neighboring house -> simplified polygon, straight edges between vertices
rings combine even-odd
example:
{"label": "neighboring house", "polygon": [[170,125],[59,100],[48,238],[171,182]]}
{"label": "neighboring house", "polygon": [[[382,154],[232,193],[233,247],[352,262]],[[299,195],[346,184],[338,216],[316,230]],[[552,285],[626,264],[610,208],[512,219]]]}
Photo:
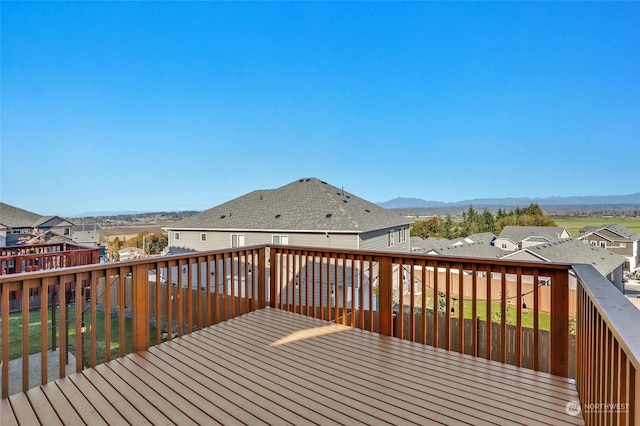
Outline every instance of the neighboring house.
{"label": "neighboring house", "polygon": [[452,240],[450,245],[454,246],[456,245],[460,245],[476,243],[483,243],[490,244],[496,239],[496,235],[490,232],[483,233],[479,233],[470,235],[466,237],[462,237]]}
{"label": "neighboring house", "polygon": [[570,234],[565,227],[522,226],[506,226],[502,231],[498,237],[494,240],[493,245],[505,251],[513,252],[522,249],[563,239],[570,238]]}
{"label": "neighboring house", "polygon": [[425,253],[435,248],[438,248],[450,246],[453,241],[445,238],[429,237],[425,239],[415,236],[410,238],[411,252]]}
{"label": "neighboring house", "polygon": [[428,251],[427,254],[447,256],[472,257],[477,258],[499,258],[505,255],[504,251],[490,244],[490,242],[474,242],[472,243],[456,244],[443,247],[437,247]]}
{"label": "neighboring house", "polygon": [[640,265],[640,234],[620,225],[614,223],[596,227],[586,227],[581,229],[578,239],[588,243],[594,245],[607,249],[626,258],[626,262],[625,269],[632,271]]}
{"label": "neighboring house", "polygon": [[15,207],[4,203],[0,203],[0,246],[13,246],[20,245],[23,241],[31,243],[37,242],[44,243],[54,240],[61,240],[55,236],[67,237],[70,241],[72,223],[64,219],[57,216],[44,216]]}
{"label": "neighboring house", "polygon": [[497,237],[493,233],[488,232],[484,233],[473,234],[467,237],[462,237],[452,240],[444,238],[430,237],[423,239],[419,237],[411,237],[411,252],[427,253],[435,249],[439,249],[454,246],[462,246],[477,243],[481,243],[487,245],[491,245],[492,241]]}
{"label": "neighboring house", "polygon": [[100,234],[99,230],[98,225],[77,225],[72,228],[72,240],[79,244],[94,246],[100,246]]}
{"label": "neighboring house", "polygon": [[80,244],[94,246],[98,246],[100,242],[100,234],[96,231],[74,231],[72,235],[72,240],[77,243]]}
{"label": "neighboring house", "polygon": [[[529,261],[552,262],[574,264],[590,264],[617,287],[622,292],[624,292],[623,277],[623,272],[625,260],[623,257],[601,247],[587,245],[577,239],[570,238],[526,248],[502,257],[506,259],[515,259],[525,261]],[[576,285],[575,276],[570,281],[570,288],[575,289]]]}
{"label": "neighboring house", "polygon": [[315,178],[303,178],[276,189],[254,191],[166,227],[169,238],[169,252],[175,254],[184,251],[198,251],[263,244],[293,245],[365,250],[377,250],[409,252],[409,219],[374,204]]}

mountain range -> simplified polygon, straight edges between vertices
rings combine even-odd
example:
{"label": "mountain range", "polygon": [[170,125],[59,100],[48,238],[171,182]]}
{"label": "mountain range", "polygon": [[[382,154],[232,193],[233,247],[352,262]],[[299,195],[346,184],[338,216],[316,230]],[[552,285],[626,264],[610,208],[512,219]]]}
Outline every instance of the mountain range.
{"label": "mountain range", "polygon": [[533,203],[543,206],[594,205],[640,205],[640,192],[627,195],[595,196],[578,196],[558,197],[532,198],[525,197],[515,198],[491,198],[471,199],[454,202],[449,202],[431,201],[418,198],[408,198],[400,197],[384,202],[376,203],[382,207],[391,209],[414,208],[432,208],[443,207],[472,206],[476,207],[491,206],[527,206]]}

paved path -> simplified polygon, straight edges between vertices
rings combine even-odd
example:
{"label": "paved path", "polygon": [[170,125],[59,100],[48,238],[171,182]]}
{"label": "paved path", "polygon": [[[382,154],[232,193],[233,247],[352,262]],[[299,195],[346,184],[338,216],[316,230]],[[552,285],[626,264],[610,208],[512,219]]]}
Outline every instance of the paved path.
{"label": "paved path", "polygon": [[[9,395],[22,392],[22,359],[9,360]],[[30,381],[29,388],[40,386],[41,370],[41,353],[36,353],[29,356],[29,379]],[[48,378],[50,382],[59,378],[59,348],[54,351],[48,351]],[[75,356],[69,351],[68,358],[68,363],[66,367],[67,375],[75,373]],[[0,384],[2,379],[2,373],[0,369]]]}

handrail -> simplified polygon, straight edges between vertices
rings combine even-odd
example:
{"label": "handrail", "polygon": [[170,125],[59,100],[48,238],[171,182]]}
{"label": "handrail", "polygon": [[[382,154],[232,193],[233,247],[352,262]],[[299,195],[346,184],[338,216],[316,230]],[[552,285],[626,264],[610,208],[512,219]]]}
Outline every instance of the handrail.
{"label": "handrail", "polygon": [[[103,361],[97,354],[99,343],[104,341],[106,361],[114,349],[120,356],[242,314],[269,305],[273,307],[492,360],[568,376],[575,360],[575,376],[587,424],[609,423],[640,424],[640,339],[634,329],[640,322],[640,312],[591,266],[369,251],[290,246],[261,245],[0,276],[2,320],[2,398],[8,396],[9,322],[10,302],[22,310],[22,330],[19,343],[23,365],[28,367],[29,342],[40,338],[31,336],[28,327],[30,315],[42,323],[38,333],[44,336],[37,348],[44,354],[51,340],[59,339],[60,347],[75,347],[77,357],[75,372]],[[30,298],[8,299],[33,293],[42,306],[61,306],[49,311],[57,316],[48,320],[46,310],[33,314]],[[571,357],[569,321],[576,297],[576,348]],[[612,414],[593,410],[594,405],[618,401],[626,405]],[[66,352],[61,350],[60,378],[65,375]],[[578,291],[569,290],[573,269]],[[47,362],[46,354],[40,358],[44,368]],[[529,346],[535,347],[532,353],[524,353]],[[40,382],[45,383],[48,379],[44,373]],[[542,307],[550,305],[548,314]],[[80,330],[87,327],[86,337]]]}
{"label": "handrail", "polygon": [[[0,276],[1,317],[2,321],[2,366],[1,397],[6,398],[9,394],[9,373],[10,347],[17,352],[22,364],[23,373],[21,390],[26,391],[29,387],[29,352],[40,352],[40,363],[42,367],[41,384],[48,382],[47,368],[49,348],[59,348],[59,378],[66,375],[67,355],[71,349],[76,355],[75,372],[110,360],[112,351],[122,356],[133,351],[140,351],[157,342],[172,339],[174,333],[179,336],[253,310],[266,306],[266,245],[143,259],[124,262],[95,264]],[[21,311],[21,334],[14,343],[9,332],[11,306]],[[30,317],[37,317],[38,326],[30,325]],[[39,315],[32,312],[33,308],[40,309]]]}
{"label": "handrail", "polygon": [[[378,332],[495,360],[521,365],[563,376],[570,376],[569,337],[569,275],[570,265],[564,264],[437,256],[391,252],[347,250],[290,246],[271,246],[271,267],[270,272],[271,306]],[[543,295],[551,306],[546,335],[542,340],[543,328],[540,318]],[[522,317],[532,318],[531,331],[525,330],[532,340],[531,345],[525,345],[521,337],[524,331]],[[551,286],[541,290],[538,279],[544,277],[553,282]],[[515,310],[516,324],[509,325],[506,316]],[[523,296],[530,294],[529,307],[523,302]],[[513,355],[506,348],[516,346],[516,351]],[[531,351],[524,355],[523,347],[532,347]],[[465,312],[465,306],[471,306],[471,312]],[[509,340],[514,333],[516,341]]]}
{"label": "handrail", "polygon": [[[18,273],[31,272],[34,267],[36,271],[54,269],[65,267],[69,267],[78,265],[95,264],[99,263],[99,248],[82,247],[82,248],[58,251],[39,251],[8,254],[0,257],[0,267],[2,268],[0,275],[12,275]],[[13,270],[9,270],[10,266]]]}
{"label": "handrail", "polygon": [[579,283],[577,329],[578,333],[576,382],[581,402],[582,413],[587,424],[640,424],[640,337],[637,328],[640,323],[640,310],[590,265],[573,265]]}

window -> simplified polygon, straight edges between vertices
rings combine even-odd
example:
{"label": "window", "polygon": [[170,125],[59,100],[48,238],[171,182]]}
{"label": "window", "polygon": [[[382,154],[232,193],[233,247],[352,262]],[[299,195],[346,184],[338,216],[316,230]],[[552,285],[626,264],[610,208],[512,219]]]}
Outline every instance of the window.
{"label": "window", "polygon": [[595,246],[599,245],[597,243],[597,241],[590,241],[590,244]]}
{"label": "window", "polygon": [[202,242],[206,242],[207,240],[207,234],[205,233],[201,233],[200,236],[200,241]]}
{"label": "window", "polygon": [[180,238],[180,234],[179,232],[175,232],[174,234],[174,238],[175,240],[179,240]]}
{"label": "window", "polygon": [[388,247],[390,247],[394,246],[395,243],[394,238],[394,231],[392,230],[393,231],[388,231]]}
{"label": "window", "polygon": [[501,247],[503,248],[501,249],[507,249],[507,245],[506,243],[502,243]]}
{"label": "window", "polygon": [[289,244],[288,239],[288,235],[273,235],[272,238],[272,243],[276,245],[287,245]]}
{"label": "window", "polygon": [[600,241],[600,247],[605,248],[606,248],[606,242],[604,241]]}
{"label": "window", "polygon": [[399,231],[399,243],[402,243],[406,241],[406,228],[401,228]]}
{"label": "window", "polygon": [[70,229],[69,227],[65,227],[63,233],[63,235],[70,235]]}
{"label": "window", "polygon": [[244,234],[232,234],[231,237],[231,247],[233,248],[237,247],[241,247],[245,245]]}

